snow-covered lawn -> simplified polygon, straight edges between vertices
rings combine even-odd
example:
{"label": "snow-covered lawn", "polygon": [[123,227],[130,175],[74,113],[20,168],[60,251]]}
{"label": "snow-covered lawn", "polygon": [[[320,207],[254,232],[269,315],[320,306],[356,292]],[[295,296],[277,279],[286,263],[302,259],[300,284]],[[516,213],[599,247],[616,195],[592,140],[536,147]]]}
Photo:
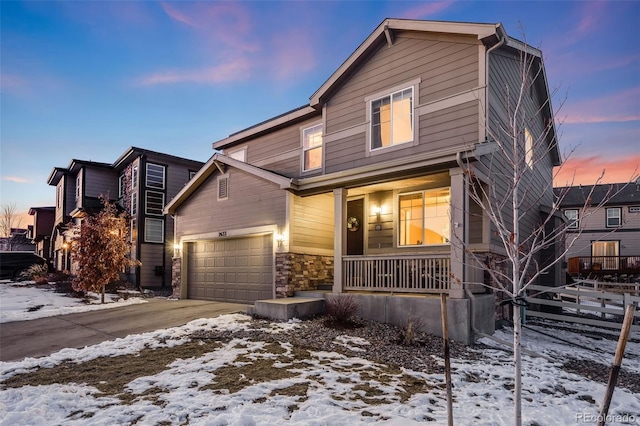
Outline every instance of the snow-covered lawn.
{"label": "snow-covered lawn", "polygon": [[[47,357],[0,363],[0,424],[15,425],[55,424],[76,425],[148,424],[229,425],[350,425],[359,424],[408,425],[422,423],[447,424],[444,375],[428,371],[413,371],[367,359],[367,351],[379,343],[352,335],[349,329],[335,339],[336,351],[313,350],[292,345],[286,336],[304,331],[307,322],[272,323],[256,321],[245,315],[233,314],[210,319],[200,319],[183,326],[131,336],[80,349],[66,349]],[[523,356],[523,405],[524,425],[595,424],[605,389],[605,384],[564,370],[561,365],[570,357],[611,364],[617,340],[586,333],[539,325],[524,330],[524,342],[528,348],[551,359]],[[475,359],[454,358],[452,362],[455,425],[500,425],[512,423],[512,357],[489,339],[483,339]],[[640,396],[626,389],[616,388],[607,425],[640,424]],[[636,333],[628,344],[623,366],[628,372],[640,374],[640,337]],[[248,338],[246,332],[253,330],[275,339]],[[510,340],[510,329],[497,331],[497,337]],[[582,348],[570,345],[546,334],[579,344]]]}
{"label": "snow-covered lawn", "polygon": [[54,292],[54,287],[45,288],[41,286],[35,287],[32,282],[27,281],[18,283],[2,280],[0,284],[0,323],[29,320],[58,315],[97,310],[142,303],[147,303],[143,298],[129,298],[125,300],[106,293],[105,304],[100,304],[99,295],[92,295],[91,303],[85,303],[82,299],[69,297],[63,294]]}

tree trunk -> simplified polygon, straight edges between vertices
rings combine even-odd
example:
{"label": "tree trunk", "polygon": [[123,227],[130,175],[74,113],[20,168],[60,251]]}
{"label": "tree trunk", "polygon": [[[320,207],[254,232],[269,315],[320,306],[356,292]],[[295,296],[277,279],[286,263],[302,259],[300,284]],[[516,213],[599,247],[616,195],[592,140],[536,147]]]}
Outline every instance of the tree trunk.
{"label": "tree trunk", "polygon": [[522,329],[521,324],[521,310],[518,305],[514,305],[513,322],[514,320],[514,335],[513,339],[514,349],[514,424],[517,426],[521,426],[522,422],[521,403],[522,384],[521,363],[521,333]]}
{"label": "tree trunk", "polygon": [[105,286],[102,286],[101,297],[101,303],[104,304],[105,302]]}

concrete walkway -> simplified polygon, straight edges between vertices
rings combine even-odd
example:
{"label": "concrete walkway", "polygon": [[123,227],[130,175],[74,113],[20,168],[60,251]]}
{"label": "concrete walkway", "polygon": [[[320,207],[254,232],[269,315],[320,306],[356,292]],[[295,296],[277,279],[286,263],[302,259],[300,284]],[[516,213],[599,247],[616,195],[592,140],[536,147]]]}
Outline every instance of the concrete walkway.
{"label": "concrete walkway", "polygon": [[26,357],[39,357],[49,355],[64,348],[79,348],[130,335],[183,325],[195,319],[215,317],[224,314],[246,311],[248,305],[194,300],[171,300],[150,298],[148,303],[95,311],[50,317],[27,321],[12,322],[0,324],[0,361],[11,361],[20,360]]}

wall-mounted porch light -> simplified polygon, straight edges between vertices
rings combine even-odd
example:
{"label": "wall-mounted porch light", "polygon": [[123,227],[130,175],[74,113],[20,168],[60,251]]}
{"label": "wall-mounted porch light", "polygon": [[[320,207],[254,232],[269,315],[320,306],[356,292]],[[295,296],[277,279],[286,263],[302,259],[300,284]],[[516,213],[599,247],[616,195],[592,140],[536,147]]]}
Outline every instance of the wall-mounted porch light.
{"label": "wall-mounted porch light", "polygon": [[174,243],[174,247],[173,245],[174,251],[174,257],[180,257],[181,248],[181,244],[179,243]]}
{"label": "wall-mounted porch light", "polygon": [[284,243],[285,238],[284,234],[280,233],[276,233],[275,235],[275,239],[277,243],[278,247],[282,247],[283,241]]}
{"label": "wall-mounted porch light", "polygon": [[376,216],[376,220],[379,221],[380,221],[382,209],[380,206],[374,206],[373,211]]}

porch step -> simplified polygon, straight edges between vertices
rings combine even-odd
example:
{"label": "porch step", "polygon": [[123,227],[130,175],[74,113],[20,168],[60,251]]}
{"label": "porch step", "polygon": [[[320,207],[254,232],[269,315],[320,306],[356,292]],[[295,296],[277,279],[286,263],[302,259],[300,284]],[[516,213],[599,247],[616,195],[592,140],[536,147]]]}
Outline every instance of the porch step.
{"label": "porch step", "polygon": [[323,290],[317,289],[319,290],[315,290],[297,291],[296,290],[294,298],[314,298],[325,299],[325,295],[332,292],[331,290]]}
{"label": "porch step", "polygon": [[254,307],[254,313],[259,316],[273,319],[284,320],[288,320],[294,318],[303,318],[323,313],[325,308],[323,298],[307,297],[295,297],[288,298],[261,300],[255,302]]}

